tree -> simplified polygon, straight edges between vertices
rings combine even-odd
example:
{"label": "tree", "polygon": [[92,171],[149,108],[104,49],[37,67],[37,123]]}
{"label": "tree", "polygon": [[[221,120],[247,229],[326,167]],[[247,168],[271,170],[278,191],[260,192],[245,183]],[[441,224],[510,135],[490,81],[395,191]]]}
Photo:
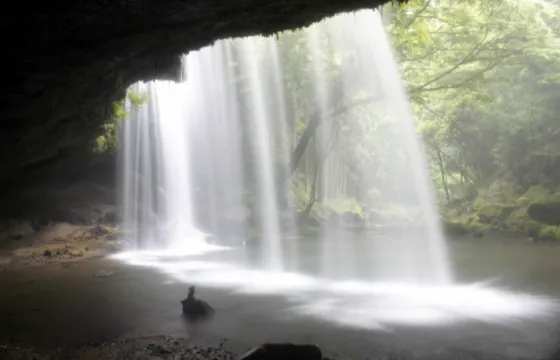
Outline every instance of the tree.
{"label": "tree", "polygon": [[[401,62],[401,67],[419,122],[419,127],[434,162],[438,164],[441,187],[447,198],[451,198],[448,182],[461,184],[458,196],[465,195],[465,183],[477,186],[486,186],[507,174],[523,189],[536,179],[528,181],[522,179],[538,145],[543,140],[536,129],[549,121],[552,89],[558,89],[558,76],[554,75],[560,70],[559,29],[554,20],[559,14],[558,6],[545,2],[483,1],[411,1],[407,7],[398,10],[389,27],[395,41],[395,47]],[[551,132],[550,126],[544,127]]]}

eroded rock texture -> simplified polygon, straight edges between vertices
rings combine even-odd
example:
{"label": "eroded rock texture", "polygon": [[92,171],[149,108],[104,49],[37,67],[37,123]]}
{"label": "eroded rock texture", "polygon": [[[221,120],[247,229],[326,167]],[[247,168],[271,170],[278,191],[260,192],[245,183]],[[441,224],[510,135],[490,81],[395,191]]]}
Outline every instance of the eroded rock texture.
{"label": "eroded rock texture", "polygon": [[[199,48],[221,38],[258,34],[271,34],[280,30],[301,27],[335,13],[376,6],[385,0],[71,0],[51,0],[32,5],[25,2],[14,2],[0,16],[0,28],[3,35],[2,68],[2,82],[4,93],[0,101],[0,196],[4,199],[18,197],[20,189],[70,178],[89,176],[87,148],[109,116],[111,102],[123,97],[127,86],[139,80],[178,78],[181,54]],[[5,207],[10,201],[3,201]]]}

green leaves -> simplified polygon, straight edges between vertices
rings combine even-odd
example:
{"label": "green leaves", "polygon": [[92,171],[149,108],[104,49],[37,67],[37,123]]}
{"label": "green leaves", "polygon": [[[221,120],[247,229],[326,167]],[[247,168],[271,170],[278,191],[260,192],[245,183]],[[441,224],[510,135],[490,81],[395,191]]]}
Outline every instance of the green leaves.
{"label": "green leaves", "polygon": [[121,100],[113,102],[112,107],[112,113],[108,122],[103,125],[103,133],[94,140],[93,150],[97,152],[116,151],[118,144],[118,122],[126,120],[130,117],[130,113],[127,110],[127,102],[129,105],[131,110],[135,110],[148,101],[148,94],[144,92],[142,93],[137,92],[129,88],[125,98]]}
{"label": "green leaves", "polygon": [[552,95],[560,91],[560,42],[559,6],[550,2],[512,1],[495,0],[487,1],[476,0],[468,1],[441,0],[436,3],[424,0],[415,0],[396,10],[392,23],[388,27],[394,41],[402,72],[416,114],[419,120],[419,130],[426,142],[433,162],[444,166],[445,177],[451,181],[462,178],[478,184],[488,183],[505,175],[521,183],[525,181],[521,175],[529,169],[530,153],[543,148],[559,148],[550,143],[551,122],[558,121],[555,115],[557,99]]}

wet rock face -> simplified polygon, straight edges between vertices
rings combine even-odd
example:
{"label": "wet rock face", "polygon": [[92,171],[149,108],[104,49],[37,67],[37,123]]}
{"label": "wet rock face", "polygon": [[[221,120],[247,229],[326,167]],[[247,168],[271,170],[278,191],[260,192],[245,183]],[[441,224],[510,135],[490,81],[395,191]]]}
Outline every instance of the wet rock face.
{"label": "wet rock face", "polygon": [[180,63],[179,55],[206,45],[217,39],[261,33],[268,34],[284,29],[302,27],[334,13],[375,6],[385,0],[215,0],[211,1],[175,0],[144,1],[138,0],[107,1],[103,0],[51,0],[31,7],[24,2],[15,2],[0,15],[0,30],[4,34],[2,41],[2,76],[4,93],[0,100],[0,190],[32,185],[51,167],[66,163],[89,146],[110,114],[112,101],[124,97],[126,87],[139,80],[162,79],[178,79]]}

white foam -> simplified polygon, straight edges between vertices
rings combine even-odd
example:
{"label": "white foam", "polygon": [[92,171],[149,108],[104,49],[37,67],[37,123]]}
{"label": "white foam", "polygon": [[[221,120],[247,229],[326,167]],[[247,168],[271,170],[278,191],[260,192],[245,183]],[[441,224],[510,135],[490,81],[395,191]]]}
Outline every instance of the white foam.
{"label": "white foam", "polygon": [[[486,282],[462,285],[436,286],[391,282],[339,281],[295,273],[256,270],[217,262],[206,261],[199,259],[184,259],[173,261],[166,259],[167,252],[161,252],[164,257],[158,257],[159,252],[143,252],[117,254],[115,258],[132,265],[147,266],[153,267],[169,275],[176,281],[200,284],[207,287],[222,288],[237,293],[257,295],[276,295],[284,297],[292,303],[286,311],[296,315],[307,316],[346,326],[373,329],[385,329],[391,325],[403,325],[426,326],[441,325],[473,320],[500,324],[514,321],[534,319],[544,319],[551,316],[560,310],[558,302],[551,298],[505,290]],[[224,249],[209,247],[214,251]]]}

